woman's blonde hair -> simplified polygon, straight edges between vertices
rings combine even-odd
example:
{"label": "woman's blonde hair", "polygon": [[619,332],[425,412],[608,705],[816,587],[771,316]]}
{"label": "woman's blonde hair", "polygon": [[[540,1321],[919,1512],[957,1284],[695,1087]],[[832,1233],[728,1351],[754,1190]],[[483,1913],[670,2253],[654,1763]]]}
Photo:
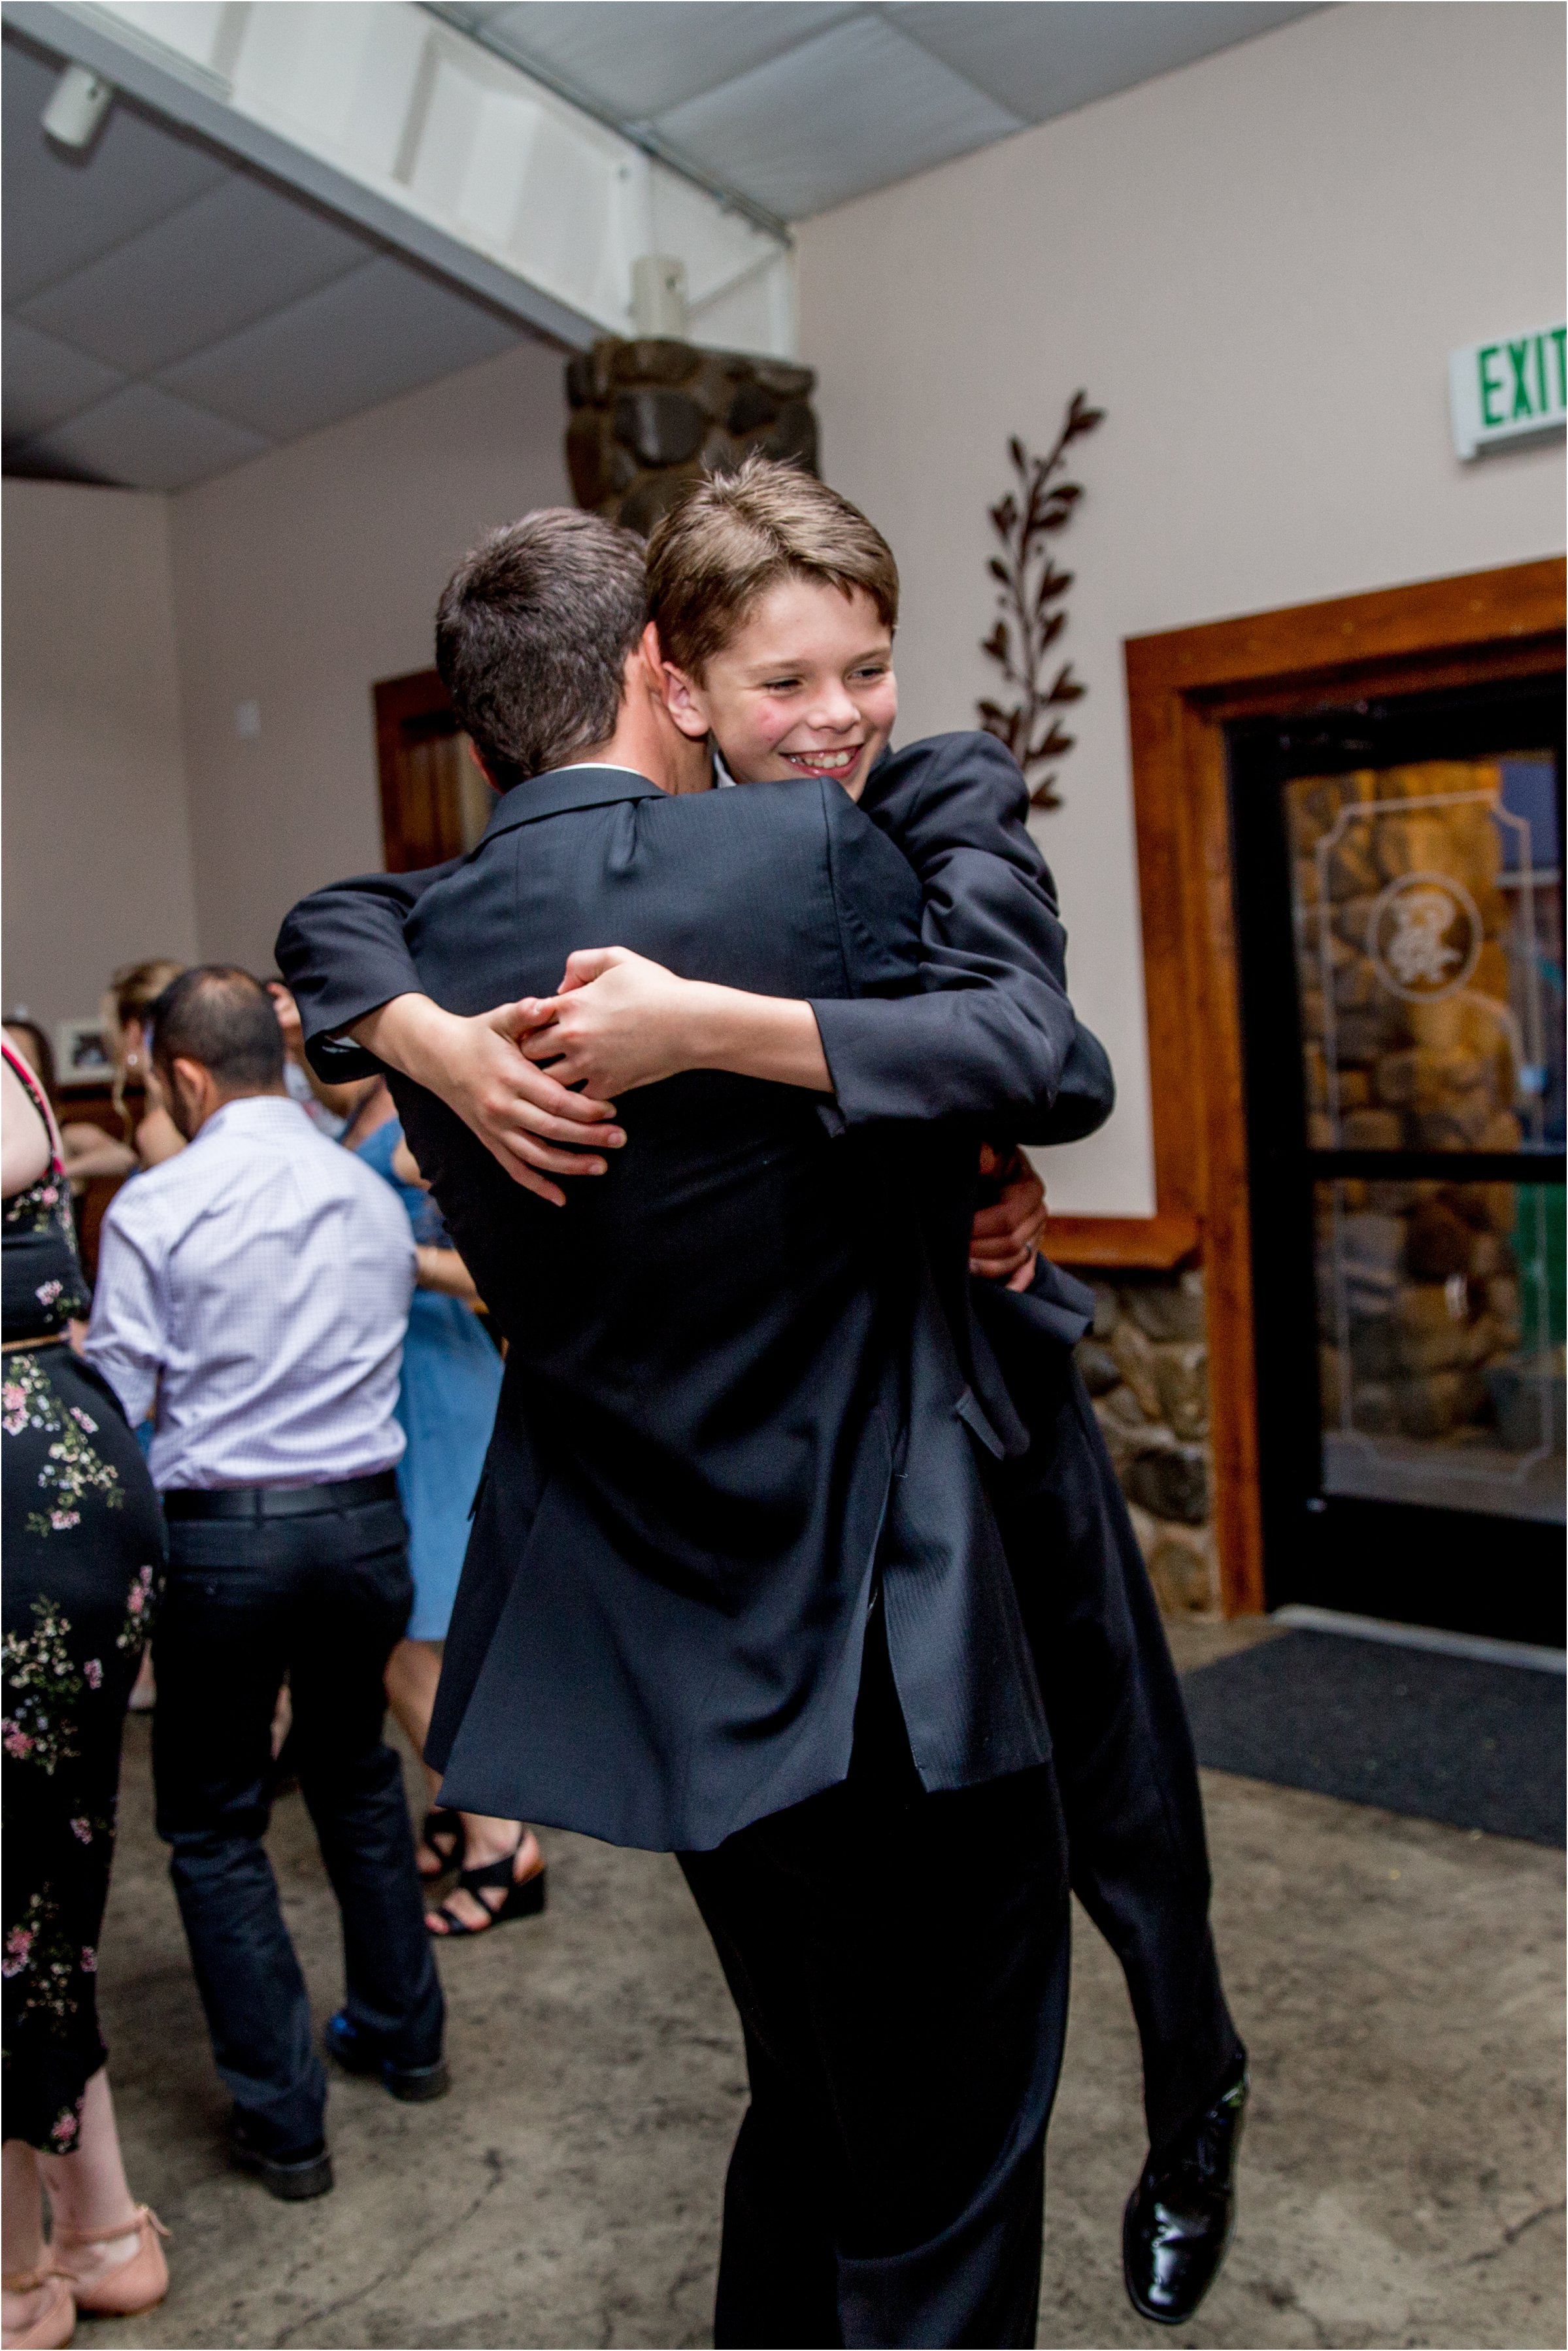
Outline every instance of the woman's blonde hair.
{"label": "woman's blonde hair", "polygon": [[800,467],[752,455],[733,473],[702,478],[653,528],[647,549],[649,606],[665,659],[699,679],[708,661],[728,643],[764,595],[782,580],[804,577],[845,593],[864,592],[889,630],[896,626],[900,589],[896,564],[886,540],[854,506]]}
{"label": "woman's blonde hair", "polygon": [[106,1012],[112,1008],[114,1032],[111,1100],[129,1141],[135,1123],[125,1102],[127,1071],[122,1047],[124,1029],[132,1020],[145,1025],[150,1010],[166,987],[187,968],[181,961],[165,958],[150,958],[119,968],[112,976],[103,1001]]}

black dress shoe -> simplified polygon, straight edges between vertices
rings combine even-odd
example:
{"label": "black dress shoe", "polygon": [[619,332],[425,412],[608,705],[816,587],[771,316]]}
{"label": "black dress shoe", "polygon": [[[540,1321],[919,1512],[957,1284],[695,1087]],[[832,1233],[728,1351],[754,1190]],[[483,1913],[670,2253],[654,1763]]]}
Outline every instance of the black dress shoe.
{"label": "black dress shoe", "polygon": [[308,2200],[330,2191],[334,2184],[332,2164],[324,2138],[297,2148],[277,2151],[262,2144],[241,2111],[236,2110],[230,2126],[230,2153],[235,2168],[259,2178],[270,2194],[284,2201]]}
{"label": "black dress shoe", "polygon": [[1217,2275],[1229,2246],[1235,2222],[1235,2167],[1249,2090],[1245,2057],[1239,2057],[1228,2071],[1215,2103],[1156,2159],[1152,2153],[1126,2209],[1124,2225],[1124,2273],[1128,2295],[1140,2316],[1162,2325],[1182,2325],[1193,2315]]}
{"label": "black dress shoe", "polygon": [[373,2039],[354,2024],[343,2010],[329,2018],[323,2037],[328,2053],[343,2070],[356,2075],[378,2074],[390,2095],[407,2103],[425,2102],[444,2096],[450,2088],[449,2066],[444,2056],[423,2065],[405,2065],[386,2055]]}

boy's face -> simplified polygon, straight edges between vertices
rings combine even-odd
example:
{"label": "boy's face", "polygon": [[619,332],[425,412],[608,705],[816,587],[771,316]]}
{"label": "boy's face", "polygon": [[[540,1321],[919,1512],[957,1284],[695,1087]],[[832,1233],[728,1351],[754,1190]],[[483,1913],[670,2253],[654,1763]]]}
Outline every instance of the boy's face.
{"label": "boy's face", "polygon": [[726,646],[711,658],[700,681],[664,665],[669,708],[685,733],[711,732],[732,775],[741,783],[805,776],[831,776],[857,799],[895,724],[897,705],[891,632],[863,590],[846,595],[821,582],[797,579],[782,581],[767,594]]}

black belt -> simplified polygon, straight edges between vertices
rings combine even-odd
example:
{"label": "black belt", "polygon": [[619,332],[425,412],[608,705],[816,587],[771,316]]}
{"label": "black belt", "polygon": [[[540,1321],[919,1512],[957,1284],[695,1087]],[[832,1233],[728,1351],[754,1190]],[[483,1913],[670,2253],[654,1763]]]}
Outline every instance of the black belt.
{"label": "black belt", "polygon": [[193,1519],[253,1520],[319,1514],[397,1497],[397,1475],[391,1469],[372,1475],[304,1487],[256,1486],[212,1489],[172,1489],[162,1497],[166,1518],[172,1520]]}

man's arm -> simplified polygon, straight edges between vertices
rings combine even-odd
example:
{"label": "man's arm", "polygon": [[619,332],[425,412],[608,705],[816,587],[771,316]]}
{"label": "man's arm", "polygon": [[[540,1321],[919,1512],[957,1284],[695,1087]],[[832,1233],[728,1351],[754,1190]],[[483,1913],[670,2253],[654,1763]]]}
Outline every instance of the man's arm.
{"label": "man's arm", "polygon": [[81,1352],[87,1361],[110,1383],[133,1428],[152,1411],[166,1350],[166,1322],[162,1301],[162,1269],[127,1231],[112,1205],[100,1232],[99,1270],[91,1316]]}

